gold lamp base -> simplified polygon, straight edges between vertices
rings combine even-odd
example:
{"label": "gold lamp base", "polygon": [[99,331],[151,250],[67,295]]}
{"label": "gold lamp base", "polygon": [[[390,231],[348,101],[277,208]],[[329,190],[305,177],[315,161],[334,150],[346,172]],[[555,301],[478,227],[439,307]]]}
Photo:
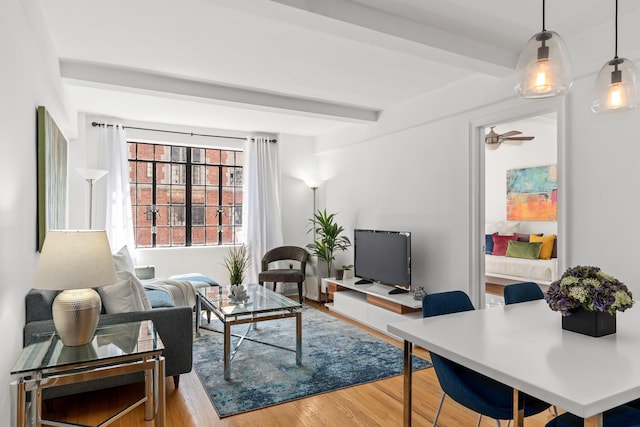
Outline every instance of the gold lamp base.
{"label": "gold lamp base", "polygon": [[101,300],[99,294],[93,289],[88,288],[86,289],[77,289],[65,290],[58,295],[54,300],[52,308],[54,324],[62,342],[66,346],[79,346],[89,343],[93,338],[98,322],[101,309]]}

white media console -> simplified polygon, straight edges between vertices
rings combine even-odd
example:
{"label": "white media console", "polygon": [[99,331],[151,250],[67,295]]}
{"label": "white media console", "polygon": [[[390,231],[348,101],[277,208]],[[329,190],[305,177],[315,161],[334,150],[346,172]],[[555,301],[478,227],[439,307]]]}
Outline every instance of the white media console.
{"label": "white media console", "polygon": [[331,310],[393,337],[399,339],[387,331],[387,324],[406,320],[410,320],[422,317],[422,302],[414,299],[412,293],[388,294],[392,287],[376,283],[370,284],[355,284],[360,278],[354,278],[339,280],[332,278],[322,278],[322,289],[333,302],[325,305]]}

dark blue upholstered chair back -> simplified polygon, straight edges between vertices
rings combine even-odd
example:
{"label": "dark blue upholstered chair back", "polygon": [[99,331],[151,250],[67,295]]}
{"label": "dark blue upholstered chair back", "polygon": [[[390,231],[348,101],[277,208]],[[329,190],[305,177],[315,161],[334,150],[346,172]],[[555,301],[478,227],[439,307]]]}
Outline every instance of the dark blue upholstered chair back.
{"label": "dark blue upholstered chair back", "polygon": [[[437,377],[444,392],[453,399],[464,406],[478,413],[498,420],[503,419],[511,419],[513,415],[513,389],[510,387],[451,361],[434,353],[430,353]],[[423,300],[423,317],[430,317],[474,310],[473,305],[466,293],[459,291],[446,292],[426,295]],[[550,405],[527,395],[523,394],[520,400],[525,416],[536,414],[549,407]]]}
{"label": "dark blue upholstered chair back", "polygon": [[[603,427],[635,427],[640,426],[640,410],[629,406],[621,406],[604,412],[603,417]],[[547,423],[545,427],[580,427],[584,426],[584,419],[569,413],[564,413]]]}
{"label": "dark blue upholstered chair back", "polygon": [[448,291],[450,292],[445,292],[426,295],[423,299],[423,317],[430,317],[466,311],[474,310],[474,307],[466,293],[459,291]]}
{"label": "dark blue upholstered chair back", "polygon": [[511,304],[544,299],[544,295],[538,284],[533,282],[524,282],[504,286],[504,296],[505,304]]}

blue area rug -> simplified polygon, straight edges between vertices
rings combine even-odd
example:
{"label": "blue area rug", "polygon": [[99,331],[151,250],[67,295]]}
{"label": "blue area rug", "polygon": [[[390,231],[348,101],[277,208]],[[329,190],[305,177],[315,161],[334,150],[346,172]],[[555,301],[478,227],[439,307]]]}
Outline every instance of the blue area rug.
{"label": "blue area rug", "polygon": [[[223,337],[221,333],[202,330],[202,336],[194,338],[194,368],[205,388],[218,414],[221,418],[310,396],[398,375],[403,372],[403,350],[364,331],[309,306],[303,306],[303,334],[302,366],[295,365],[295,352],[287,351],[277,346],[295,349],[295,318],[290,318],[258,323],[258,330],[251,330],[232,361],[231,380],[223,380]],[[431,366],[428,361],[414,356],[414,370]],[[209,326],[204,320],[204,326],[222,331],[222,323],[213,320]],[[232,326],[232,333],[241,334],[246,330],[247,325]],[[232,348],[239,338],[233,337]],[[257,341],[267,342],[274,345],[266,345]]]}

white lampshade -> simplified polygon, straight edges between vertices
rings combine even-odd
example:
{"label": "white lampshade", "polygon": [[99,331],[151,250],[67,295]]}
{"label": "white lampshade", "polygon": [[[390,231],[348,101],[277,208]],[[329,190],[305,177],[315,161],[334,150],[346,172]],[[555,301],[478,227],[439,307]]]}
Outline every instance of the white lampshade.
{"label": "white lampshade", "polygon": [[63,344],[67,346],[79,346],[89,343],[93,338],[98,322],[101,309],[101,300],[97,292],[90,288],[112,284],[117,280],[116,273],[107,236],[104,230],[79,231],[75,230],[51,230],[47,232],[40,258],[36,271],[33,287],[37,289],[54,290],[63,290],[55,298],[52,307],[54,325]]}
{"label": "white lampshade", "polygon": [[314,178],[305,178],[304,181],[307,186],[311,189],[317,189],[321,186],[322,182],[320,179]]}
{"label": "white lampshade", "polygon": [[84,179],[88,180],[97,181],[103,177],[109,172],[106,170],[95,169],[81,168],[76,168],[76,172],[81,175]]}
{"label": "white lampshade", "polygon": [[516,92],[523,98],[543,98],[558,95],[568,91],[573,82],[573,71],[566,45],[559,35],[552,31],[543,31],[533,35],[519,57],[515,73],[516,82],[515,87]]}
{"label": "white lampshade", "polygon": [[59,290],[89,288],[111,284],[117,281],[117,277],[107,236],[105,230],[48,230],[46,236],[44,244],[37,267],[33,287],[37,289]]}

